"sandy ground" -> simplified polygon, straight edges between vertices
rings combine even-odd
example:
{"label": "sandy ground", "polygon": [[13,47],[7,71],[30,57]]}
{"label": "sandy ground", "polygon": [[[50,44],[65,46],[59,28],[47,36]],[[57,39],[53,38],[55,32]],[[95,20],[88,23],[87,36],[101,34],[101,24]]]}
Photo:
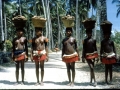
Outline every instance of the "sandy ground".
{"label": "sandy ground", "polygon": [[[68,80],[66,68],[65,63],[61,61],[61,53],[60,51],[56,53],[56,52],[49,53],[49,61],[47,62],[45,62],[45,66],[44,81],[44,86],[39,86],[41,85],[35,86],[36,80],[35,70],[35,66],[34,62],[29,61],[25,63],[25,85],[20,85],[22,84],[16,85],[14,85],[16,80],[15,77],[15,64],[13,62],[2,65],[0,65],[0,89],[112,89],[117,88],[115,89],[120,89],[120,70],[118,69],[120,66],[113,67],[113,85],[105,85],[104,78],[104,65],[100,63],[101,62],[95,64],[95,72],[96,80],[98,84],[96,87],[92,86],[89,85],[90,78],[89,68],[87,64],[88,63],[82,63],[82,61],[81,60],[76,62],[76,70],[75,83],[74,87],[68,86],[67,87]],[[19,79],[21,82],[21,70],[20,73]]]}

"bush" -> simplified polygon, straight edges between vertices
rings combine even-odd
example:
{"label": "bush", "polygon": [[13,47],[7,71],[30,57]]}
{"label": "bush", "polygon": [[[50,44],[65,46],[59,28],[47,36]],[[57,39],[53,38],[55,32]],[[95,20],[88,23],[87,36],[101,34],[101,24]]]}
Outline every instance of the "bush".
{"label": "bush", "polygon": [[9,51],[12,49],[12,42],[10,40],[6,40],[5,42],[6,46],[6,50]]}

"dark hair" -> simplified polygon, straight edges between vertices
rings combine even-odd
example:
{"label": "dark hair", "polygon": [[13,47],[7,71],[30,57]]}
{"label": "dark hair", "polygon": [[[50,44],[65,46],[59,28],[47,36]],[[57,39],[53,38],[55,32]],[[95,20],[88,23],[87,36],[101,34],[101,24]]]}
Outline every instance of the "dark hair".
{"label": "dark hair", "polygon": [[86,33],[92,33],[92,30],[86,30]]}
{"label": "dark hair", "polygon": [[16,31],[21,31],[25,32],[24,28],[16,28]]}
{"label": "dark hair", "polygon": [[103,35],[111,35],[111,32],[103,32]]}
{"label": "dark hair", "polygon": [[72,33],[72,28],[71,27],[67,27],[66,30],[67,32],[67,30],[71,30]]}
{"label": "dark hair", "polygon": [[40,27],[35,27],[35,30],[42,30],[44,28]]}

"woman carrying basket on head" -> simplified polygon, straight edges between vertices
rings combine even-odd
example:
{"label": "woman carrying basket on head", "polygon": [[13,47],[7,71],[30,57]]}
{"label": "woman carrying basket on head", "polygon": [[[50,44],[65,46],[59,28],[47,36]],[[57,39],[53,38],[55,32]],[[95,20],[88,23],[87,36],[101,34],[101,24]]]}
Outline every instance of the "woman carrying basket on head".
{"label": "woman carrying basket on head", "polygon": [[[116,52],[115,48],[114,41],[113,42],[110,38],[111,33],[112,23],[108,21],[103,21],[101,24],[101,26],[104,38],[103,39],[101,42],[100,54],[100,58],[101,62],[105,65],[105,83],[108,84],[113,84],[112,81],[112,66],[115,62],[116,63],[117,60],[116,59],[117,55],[116,57]],[[110,82],[108,82],[108,73],[110,77]]]}
{"label": "woman carrying basket on head", "polygon": [[[90,18],[89,18],[85,20],[84,19],[83,24],[86,29],[86,32],[87,38],[84,39],[83,46],[83,58],[85,58],[89,66],[90,70],[90,85],[96,86],[97,84],[95,77],[94,68],[94,67],[95,58],[98,58],[98,56],[96,44],[96,40],[92,38],[92,29],[93,29],[95,24],[95,20],[93,20]],[[94,80],[94,83],[92,83],[92,80]]]}
{"label": "woman carrying basket on head", "polygon": [[26,18],[23,16],[19,15],[17,16],[12,19],[14,24],[16,28],[16,32],[17,34],[15,38],[13,40],[12,45],[13,43],[12,52],[12,56],[14,63],[15,61],[16,71],[16,85],[19,84],[19,64],[21,64],[21,71],[22,75],[20,76],[22,76],[22,80],[21,84],[24,84],[24,76],[25,72],[24,67],[24,62],[27,61],[28,61],[28,52],[27,41],[26,37],[23,36],[25,31],[24,32],[24,27],[26,22]]}
{"label": "woman carrying basket on head", "polygon": [[[74,17],[73,16],[69,16],[68,14],[67,19],[66,21],[66,18],[63,17],[62,19],[64,24],[66,27],[66,31],[65,35],[66,35],[64,39],[62,41],[62,61],[66,63],[67,71],[68,78],[69,80],[69,84],[67,85],[74,86],[75,72],[75,61],[76,61],[80,60],[79,55],[77,44],[77,43],[76,39],[72,36],[72,32],[73,32],[72,28],[74,25]],[[72,79],[71,81],[71,77],[72,75]]]}
{"label": "woman carrying basket on head", "polygon": [[[38,84],[43,85],[45,84],[43,84],[44,70],[44,64],[45,60],[48,61],[48,46],[47,48],[48,39],[44,36],[42,35],[43,31],[43,28],[45,24],[46,20],[47,19],[42,18],[39,16],[35,16],[33,17],[32,18],[32,22],[35,28],[35,36],[32,40],[31,56],[31,60],[35,62],[36,71],[37,83],[34,85],[40,85]],[[39,82],[39,68],[41,68],[41,82]]]}

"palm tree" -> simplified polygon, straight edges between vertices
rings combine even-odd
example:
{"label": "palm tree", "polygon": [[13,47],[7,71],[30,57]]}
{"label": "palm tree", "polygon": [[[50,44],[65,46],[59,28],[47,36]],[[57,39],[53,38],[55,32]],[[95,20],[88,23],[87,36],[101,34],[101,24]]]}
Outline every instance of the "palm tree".
{"label": "palm tree", "polygon": [[[102,4],[102,8],[101,6],[99,10],[100,10],[100,11],[99,15],[100,13],[99,23],[103,22],[103,21],[107,20],[107,11],[106,0],[98,0],[98,3],[100,7]],[[100,27],[101,34],[100,32],[101,36],[100,38],[102,41],[103,37],[103,33]]]}
{"label": "palm tree", "polygon": [[116,3],[117,5],[116,6],[118,7],[116,17],[118,17],[120,13],[120,0],[112,0],[112,3]]}
{"label": "palm tree", "polygon": [[0,41],[4,41],[4,37],[3,26],[3,17],[2,4],[2,0],[0,0],[0,24],[1,28],[0,26],[1,36]]}

